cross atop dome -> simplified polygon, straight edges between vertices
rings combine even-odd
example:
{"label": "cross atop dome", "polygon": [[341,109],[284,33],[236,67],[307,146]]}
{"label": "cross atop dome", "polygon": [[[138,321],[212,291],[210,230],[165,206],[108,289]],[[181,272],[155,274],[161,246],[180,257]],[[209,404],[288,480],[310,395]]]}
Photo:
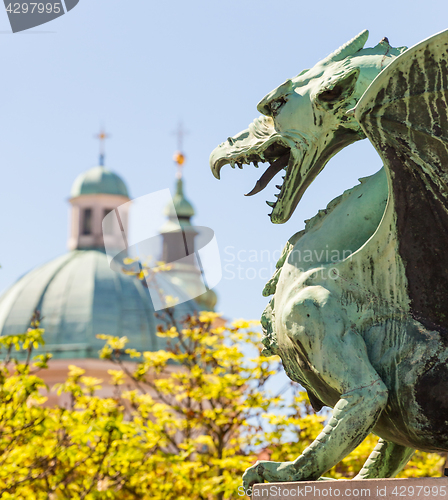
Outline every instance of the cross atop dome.
{"label": "cross atop dome", "polygon": [[108,135],[103,129],[93,137],[99,140],[99,164],[100,166],[104,166],[105,153],[105,140],[111,137],[109,133]]}

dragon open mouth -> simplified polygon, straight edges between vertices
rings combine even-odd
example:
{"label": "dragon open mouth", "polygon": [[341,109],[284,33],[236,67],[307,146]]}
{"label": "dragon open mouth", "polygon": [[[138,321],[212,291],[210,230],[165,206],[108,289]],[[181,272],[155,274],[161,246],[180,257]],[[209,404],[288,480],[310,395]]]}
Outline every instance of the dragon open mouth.
{"label": "dragon open mouth", "polygon": [[[256,183],[254,187],[246,196],[251,196],[260,192],[267,186],[274,176],[278,173],[283,169],[287,169],[290,156],[289,152],[279,158],[273,161],[268,168]],[[277,186],[281,191],[281,186]]]}
{"label": "dragon open mouth", "polygon": [[[246,130],[224,142],[213,151],[210,158],[211,169],[216,178],[220,179],[220,170],[226,164],[230,164],[234,169],[236,165],[242,169],[244,164],[253,164],[258,168],[258,162],[268,162],[270,165],[256,183],[254,187],[246,196],[251,196],[262,191],[280,170],[285,170],[282,183],[276,186],[279,192],[275,193],[276,201],[265,201],[272,210],[269,216],[273,223],[281,224],[289,220],[297,205],[310,184],[321,171],[330,158],[344,147],[362,138],[355,130],[342,127],[333,131],[328,141],[318,147],[312,147],[306,135],[296,133],[278,134],[265,117],[257,120]],[[265,124],[264,130],[259,129]]]}
{"label": "dragon open mouth", "polygon": [[[233,169],[236,165],[241,169],[246,165],[254,164],[258,169],[258,162],[268,162],[269,166],[256,183],[252,190],[244,196],[252,196],[262,191],[281,170],[286,170],[283,180],[287,178],[288,169],[292,167],[294,160],[289,147],[278,139],[270,141],[264,145],[265,149],[251,148],[246,151],[236,152],[232,155],[219,158],[213,165],[212,170],[216,178],[220,179],[220,170],[226,164],[230,164]],[[279,202],[286,191],[284,188],[285,181],[280,185],[275,185],[280,192],[275,194],[277,200],[273,202],[269,201],[265,202],[272,208]],[[232,146],[233,138],[228,138],[228,146]]]}

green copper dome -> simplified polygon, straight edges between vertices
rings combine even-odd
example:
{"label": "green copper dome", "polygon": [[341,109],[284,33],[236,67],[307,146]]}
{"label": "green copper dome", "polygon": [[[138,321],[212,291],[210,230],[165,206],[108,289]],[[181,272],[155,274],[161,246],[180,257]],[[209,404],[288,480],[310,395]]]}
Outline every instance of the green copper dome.
{"label": "green copper dome", "polygon": [[77,177],[72,186],[70,196],[73,198],[81,195],[100,194],[107,194],[123,196],[129,198],[127,187],[123,180],[116,174],[108,170],[103,166],[96,166],[81,174]]}
{"label": "green copper dome", "polygon": [[[97,250],[76,250],[51,261],[31,271],[18,280],[0,299],[0,335],[23,333],[27,330],[34,311],[39,310],[43,318],[41,325],[45,330],[44,337],[46,344],[39,352],[51,352],[54,358],[74,359],[98,357],[98,350],[104,345],[104,341],[97,339],[96,335],[102,333],[117,336],[127,336],[129,340],[128,347],[140,350],[154,350],[165,348],[164,340],[156,336],[156,326],[162,321],[155,318],[154,310],[148,289],[134,277],[111,271],[105,252]],[[175,315],[179,319],[195,312],[199,308],[193,300],[175,305]],[[184,297],[184,293],[161,275],[157,280],[163,279],[163,287],[166,293],[179,298]]]}

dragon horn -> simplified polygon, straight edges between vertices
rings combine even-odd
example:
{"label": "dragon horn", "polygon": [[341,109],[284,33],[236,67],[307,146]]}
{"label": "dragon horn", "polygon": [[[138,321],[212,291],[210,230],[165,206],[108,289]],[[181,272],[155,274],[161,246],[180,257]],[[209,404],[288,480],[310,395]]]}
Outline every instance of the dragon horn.
{"label": "dragon horn", "polygon": [[354,54],[363,48],[368,38],[369,34],[369,30],[364,30],[351,40],[346,43],[339,48],[322,61],[322,62],[326,63],[334,61],[339,61],[349,56]]}

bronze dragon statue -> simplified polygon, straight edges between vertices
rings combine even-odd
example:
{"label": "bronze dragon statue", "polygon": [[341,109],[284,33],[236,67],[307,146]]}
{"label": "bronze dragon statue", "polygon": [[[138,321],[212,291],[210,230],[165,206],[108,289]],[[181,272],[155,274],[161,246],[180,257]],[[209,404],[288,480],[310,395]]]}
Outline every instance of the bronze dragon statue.
{"label": "bronze dragon statue", "polygon": [[[369,35],[366,30],[314,66],[279,86],[258,103],[259,116],[246,130],[230,138],[211,153],[211,169],[218,179],[223,164],[239,165],[262,161],[271,163],[250,194],[260,192],[279,171],[284,170],[284,180],[275,202],[270,202],[272,223],[286,223],[307,188],[333,155],[346,146],[367,136],[381,157],[385,167],[333,201],[288,241],[274,276],[266,286],[264,295],[274,295],[262,316],[265,354],[279,354],[289,377],[304,386],[316,411],[325,405],[333,408],[332,418],[310,446],[294,462],[259,462],[247,470],[243,478],[246,489],[255,482],[316,480],[358,446],[371,431],[381,439],[356,478],[392,477],[406,464],[415,450],[448,451],[448,30],[408,48],[392,48],[386,38],[373,48],[363,48]],[[313,251],[314,259],[304,259],[305,252]]]}

